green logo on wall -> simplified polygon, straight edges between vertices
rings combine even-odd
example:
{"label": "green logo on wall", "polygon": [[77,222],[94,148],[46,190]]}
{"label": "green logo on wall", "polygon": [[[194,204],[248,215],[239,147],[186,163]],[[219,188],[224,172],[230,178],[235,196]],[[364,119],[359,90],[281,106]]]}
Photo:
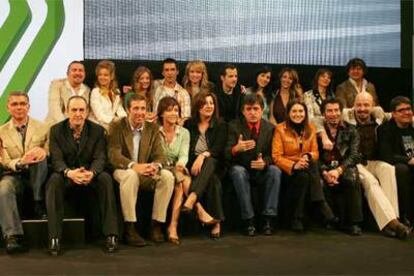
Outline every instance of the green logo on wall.
{"label": "green logo on wall", "polygon": [[[12,91],[19,90],[27,92],[30,88],[59,38],[63,29],[65,18],[63,0],[46,0],[47,8],[47,15],[45,21],[24,56],[21,62],[2,93],[0,99],[0,125],[8,120],[9,116],[5,107],[8,94]],[[26,0],[9,0],[10,10],[4,23],[0,29],[0,72],[9,59],[13,51],[30,24],[32,17],[32,13]]]}

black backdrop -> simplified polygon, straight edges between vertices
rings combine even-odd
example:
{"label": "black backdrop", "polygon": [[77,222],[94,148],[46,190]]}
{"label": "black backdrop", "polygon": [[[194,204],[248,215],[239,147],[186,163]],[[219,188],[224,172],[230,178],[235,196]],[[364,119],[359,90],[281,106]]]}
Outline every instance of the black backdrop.
{"label": "black backdrop", "polygon": [[[385,110],[389,110],[389,103],[392,98],[397,95],[403,95],[411,98],[412,77],[412,73],[411,69],[397,68],[380,68],[377,67],[368,69],[367,79],[375,84],[381,105]],[[144,61],[132,60],[128,61],[122,60],[112,60],[116,63],[117,76],[120,87],[130,84],[131,78],[134,71],[137,67],[143,65],[148,67],[152,72],[155,78],[162,78],[161,72],[162,66],[160,61]],[[305,91],[311,88],[314,75],[321,66],[301,65],[288,65],[275,64],[269,65],[273,71],[273,75],[277,81],[277,73],[284,67],[288,66],[296,69],[299,74],[301,84]],[[254,81],[255,72],[264,64],[241,63],[236,65],[238,69],[239,82],[247,87],[251,86]],[[85,81],[90,87],[94,87],[95,77],[95,67],[99,60],[85,60],[85,65],[87,76]],[[348,78],[345,67],[331,66],[325,66],[334,72],[333,83],[334,87]],[[213,82],[217,83],[220,70],[224,63],[212,62],[206,62],[209,78]],[[177,81],[181,82],[184,73],[186,62],[178,61],[180,73]]]}

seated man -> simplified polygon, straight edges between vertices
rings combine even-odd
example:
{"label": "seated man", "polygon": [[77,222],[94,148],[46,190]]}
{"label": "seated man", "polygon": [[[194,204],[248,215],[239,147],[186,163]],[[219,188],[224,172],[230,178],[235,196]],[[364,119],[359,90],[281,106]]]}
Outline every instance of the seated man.
{"label": "seated man", "polygon": [[67,69],[67,78],[54,80],[52,81],[49,89],[48,108],[48,114],[45,121],[49,126],[62,121],[66,118],[67,114],[67,110],[66,110],[68,99],[72,96],[76,95],[84,97],[89,103],[90,89],[83,83],[85,79],[85,67],[81,61],[72,61],[69,65]]}
{"label": "seated man", "polygon": [[86,119],[88,115],[88,107],[87,102],[82,96],[72,96],[67,102],[68,118],[52,127],[50,133],[50,150],[53,172],[47,183],[46,192],[46,199],[48,215],[49,241],[49,254],[54,255],[61,254],[60,241],[62,237],[62,225],[64,213],[64,202],[67,197],[74,198],[76,205],[86,206],[88,212],[95,207],[90,204],[97,197],[102,223],[102,231],[106,238],[105,250],[109,253],[116,251],[118,243],[117,239],[118,233],[117,214],[112,179],[110,175],[104,171],[106,163],[106,141],[102,127]]}
{"label": "seated man", "polygon": [[398,221],[399,212],[398,201],[397,186],[394,166],[382,161],[378,160],[376,129],[382,123],[381,119],[375,117],[372,112],[374,103],[372,95],[366,92],[362,92],[356,96],[353,110],[352,110],[352,117],[345,115],[351,115],[349,112],[344,112],[344,120],[356,126],[362,142],[360,143],[359,150],[361,157],[360,164],[357,165],[362,185],[371,211],[380,229],[385,235],[402,239],[406,239],[410,233],[410,229]]}
{"label": "seated man", "polygon": [[112,123],[110,127],[109,142],[109,159],[115,170],[113,175],[115,179],[120,185],[120,197],[123,216],[125,224],[124,236],[127,243],[133,246],[145,246],[146,242],[140,236],[137,232],[135,226],[137,221],[136,212],[136,206],[139,188],[147,190],[155,190],[152,214],[152,220],[151,239],[156,242],[161,242],[164,240],[160,225],[166,221],[167,210],[174,188],[175,178],[171,172],[162,168],[166,161],[159,134],[159,127],[152,123],[145,121],[146,109],[146,98],[136,94],[132,94],[126,98],[127,118]]}
{"label": "seated man", "polygon": [[412,125],[413,119],[413,114],[411,101],[407,97],[398,96],[391,100],[390,107],[392,114],[392,119],[382,125],[378,129],[378,137],[379,155],[380,159],[394,165],[396,173],[398,193],[400,217],[401,222],[402,222],[411,228],[414,217],[413,215],[414,203],[414,130]]}
{"label": "seated man", "polygon": [[244,221],[245,225],[244,233],[249,236],[254,236],[256,232],[254,220],[255,216],[251,195],[251,185],[257,185],[261,194],[263,200],[261,213],[262,217],[262,230],[265,235],[271,235],[273,231],[273,227],[272,223],[277,215],[280,185],[281,181],[281,170],[272,164],[271,149],[274,127],[266,120],[262,119],[264,105],[262,97],[255,94],[250,94],[245,96],[242,104],[242,111],[243,117],[232,121],[229,126],[228,139],[225,151],[226,157],[231,164],[229,174],[233,183],[240,204],[241,212],[241,217]]}
{"label": "seated man", "polygon": [[33,192],[34,206],[34,213],[37,218],[46,219],[46,213],[44,205],[44,200],[43,185],[47,176],[47,141],[48,129],[45,124],[33,119],[28,116],[30,106],[28,95],[23,92],[11,92],[8,97],[7,106],[8,111],[11,117],[10,121],[1,127],[0,132],[0,137],[3,143],[2,158],[2,164],[7,172],[2,178],[0,182],[0,223],[5,240],[7,253],[12,253],[22,251],[21,238],[23,234],[23,230],[16,201],[16,193],[21,193],[24,185],[30,186]]}
{"label": "seated man", "polygon": [[[334,142],[332,150],[320,150],[320,167],[323,179],[326,185],[327,199],[335,213],[340,219],[341,227],[352,235],[361,235],[362,231],[358,224],[362,221],[363,217],[362,212],[362,203],[361,186],[356,165],[359,160],[359,136],[357,131],[354,126],[342,121],[342,104],[340,100],[332,98],[323,102],[321,109],[325,121],[324,125],[325,131],[329,139]],[[319,139],[319,144],[323,143]]]}

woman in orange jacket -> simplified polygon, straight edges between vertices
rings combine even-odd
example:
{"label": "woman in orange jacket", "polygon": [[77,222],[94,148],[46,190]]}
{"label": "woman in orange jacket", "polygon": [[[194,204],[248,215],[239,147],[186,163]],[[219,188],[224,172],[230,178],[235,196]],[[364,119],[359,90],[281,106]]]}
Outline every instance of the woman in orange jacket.
{"label": "woman in orange jacket", "polygon": [[286,202],[285,202],[291,224],[292,230],[299,232],[304,232],[303,220],[305,213],[305,207],[310,201],[314,207],[316,207],[321,214],[327,226],[331,227],[337,220],[325,200],[322,189],[317,161],[319,157],[317,139],[316,128],[308,122],[308,117],[306,105],[296,100],[293,100],[287,104],[287,120],[281,124],[277,125],[272,144],[272,157],[274,162],[287,176]]}

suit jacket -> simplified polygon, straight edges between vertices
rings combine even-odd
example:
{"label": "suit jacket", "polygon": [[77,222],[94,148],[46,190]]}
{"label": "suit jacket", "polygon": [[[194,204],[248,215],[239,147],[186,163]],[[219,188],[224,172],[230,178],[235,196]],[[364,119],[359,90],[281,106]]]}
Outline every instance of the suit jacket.
{"label": "suit jacket", "polygon": [[[66,118],[66,108],[68,100],[72,95],[71,87],[67,79],[52,80],[49,90],[49,94],[48,105],[49,111],[45,121],[49,126],[62,121]],[[82,84],[80,90],[80,91],[84,91],[82,95],[89,103],[89,98],[90,90],[86,85]]]}
{"label": "suit jacket", "polygon": [[24,146],[23,146],[20,134],[16,129],[16,128],[13,124],[12,119],[0,128],[0,136],[3,142],[2,162],[5,168],[10,169],[8,170],[16,171],[16,164],[25,153],[35,147],[39,147],[44,148],[48,153],[48,133],[49,129],[46,124],[31,118],[29,118],[26,133],[25,142]]}
{"label": "suit jacket", "polygon": [[[227,124],[221,119],[212,119],[209,127],[206,132],[206,137],[208,148],[212,158],[214,158],[218,160],[222,160],[227,137]],[[197,123],[190,119],[185,122],[185,127],[189,130],[190,134],[190,139],[189,162],[187,163],[187,167],[190,168],[197,157],[195,153],[195,148],[200,135]]]}
{"label": "suit jacket", "polygon": [[[126,117],[111,123],[109,134],[109,146],[108,153],[110,164],[116,169],[128,169],[128,165],[133,162],[133,135],[128,117]],[[144,163],[155,162],[166,166],[166,158],[163,150],[159,133],[159,127],[155,124],[147,122],[144,122],[144,126],[141,135],[138,157],[138,163]]]}
{"label": "suit jacket", "polygon": [[[378,139],[378,147],[379,155],[380,159],[386,162],[393,164],[400,163],[407,164],[410,159],[406,154],[406,150],[403,143],[401,134],[397,125],[394,119],[392,119],[378,127],[377,131]],[[406,131],[414,138],[414,127],[410,126]]]}
{"label": "suit jacket", "polygon": [[[341,100],[344,105],[344,107],[351,108],[352,108],[354,104],[355,98],[358,93],[356,89],[348,79],[337,86],[336,91],[336,97]],[[375,106],[376,105],[380,104],[379,103],[375,87],[372,83],[368,82],[366,86],[366,92],[370,93],[373,97]]]}
{"label": "suit jacket", "polygon": [[68,119],[63,121],[54,125],[50,131],[50,153],[53,169],[55,172],[62,173],[67,169],[73,169],[83,167],[88,170],[92,170],[97,174],[101,173],[104,169],[106,164],[106,142],[104,134],[104,129],[100,126],[88,120],[87,119],[81,134],[79,146],[75,142],[71,128],[70,128]]}
{"label": "suit jacket", "polygon": [[237,119],[233,121],[229,124],[228,137],[225,152],[226,159],[232,164],[237,164],[249,169],[250,167],[250,162],[257,159],[259,153],[261,153],[263,158],[267,165],[272,164],[271,151],[272,141],[274,130],[274,126],[267,121],[261,118],[260,128],[258,137],[255,148],[251,150],[244,152],[240,152],[233,156],[232,151],[232,147],[237,144],[240,134],[242,134],[244,140],[252,139],[251,132],[248,127],[244,117],[243,118]]}
{"label": "suit jacket", "polygon": [[314,160],[318,160],[319,156],[317,140],[316,128],[312,125],[310,125],[310,136],[306,138],[302,134],[302,146],[300,146],[300,137],[295,131],[287,129],[286,122],[277,125],[275,132],[272,145],[272,155],[274,163],[286,173],[290,175],[292,173],[293,165],[305,154],[310,154],[313,161]]}

